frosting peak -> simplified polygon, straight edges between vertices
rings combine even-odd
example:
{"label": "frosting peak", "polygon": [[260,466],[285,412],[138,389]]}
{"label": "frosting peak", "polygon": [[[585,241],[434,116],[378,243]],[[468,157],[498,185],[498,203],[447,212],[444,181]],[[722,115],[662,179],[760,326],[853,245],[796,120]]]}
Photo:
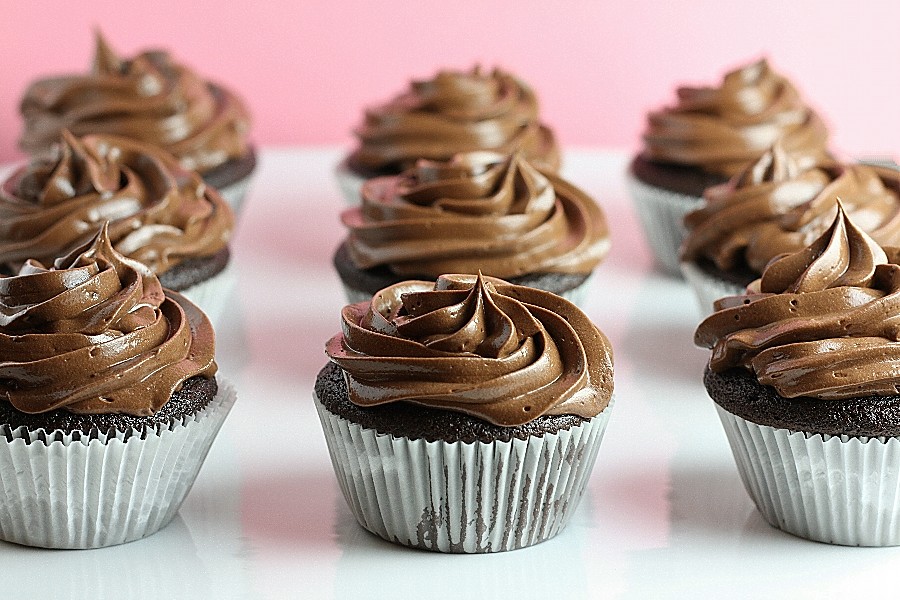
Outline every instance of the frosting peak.
{"label": "frosting peak", "polygon": [[535,169],[520,152],[507,157],[486,151],[458,155],[446,162],[421,160],[399,176],[375,178],[363,185],[362,206],[343,212],[341,221],[350,229],[347,244],[354,265],[364,269],[386,264],[397,276],[434,277],[447,272],[483,272],[496,277],[514,277],[532,273],[589,273],[607,253],[609,244],[605,219],[599,207],[584,193],[554,175]]}
{"label": "frosting peak", "polygon": [[106,225],[88,244],[57,260],[52,269],[29,259],[16,276],[0,278],[0,396],[22,412],[37,413],[62,408],[78,413],[124,413],[138,415],[153,414],[163,406],[184,380],[195,375],[212,376],[215,372],[213,332],[208,320],[197,308],[176,294],[165,292],[154,275],[142,264],[125,258],[112,248]]}
{"label": "frosting peak", "polygon": [[373,406],[390,402],[407,401],[432,407],[463,412],[501,426],[518,426],[545,414],[575,414],[589,419],[606,408],[612,393],[612,356],[608,341],[574,305],[552,294],[479,275],[443,275],[435,282],[407,281],[382,290],[368,302],[346,306],[342,312],[342,333],[331,339],[325,348],[330,358],[345,370],[351,401],[362,406]]}

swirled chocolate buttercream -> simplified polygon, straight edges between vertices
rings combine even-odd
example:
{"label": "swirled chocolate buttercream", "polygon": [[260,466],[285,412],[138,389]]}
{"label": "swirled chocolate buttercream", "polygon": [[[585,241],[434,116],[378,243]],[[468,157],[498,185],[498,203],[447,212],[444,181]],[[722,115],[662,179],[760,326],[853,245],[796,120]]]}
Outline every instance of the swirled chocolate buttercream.
{"label": "swirled chocolate buttercream", "polygon": [[772,70],[764,59],[728,73],[719,87],[682,87],[677,90],[678,100],[675,106],[652,112],[648,116],[648,125],[643,137],[645,144],[643,156],[652,161],[696,167],[708,172],[730,177],[742,169],[748,162],[753,161],[780,139],[785,150],[796,158],[805,169],[827,159],[827,131],[821,118],[803,102],[794,86],[785,78]]}
{"label": "swirled chocolate buttercream", "polygon": [[350,305],[342,310],[342,332],[327,342],[327,353],[345,372],[351,402],[366,407],[404,400],[430,407],[462,412],[501,426],[518,426],[545,414],[571,414],[591,418],[607,407],[612,393],[612,353],[608,340],[577,307],[553,294],[482,276],[446,275],[433,282],[407,281],[382,290],[368,302]]}
{"label": "swirled chocolate buttercream", "polygon": [[605,256],[609,248],[608,231],[602,211],[586,194],[557,176],[537,169],[520,153],[509,156],[481,152],[457,155],[448,162],[421,161],[400,175],[369,180],[362,189],[362,206],[344,211],[342,221],[349,230],[347,244],[353,264],[362,269],[385,265],[398,276],[435,277],[443,273],[481,271],[491,276],[510,278],[532,273],[589,273]]}
{"label": "swirled chocolate buttercream", "polygon": [[868,233],[882,246],[900,246],[900,173],[884,169],[880,171],[868,166],[832,163],[807,169],[802,169],[796,158],[784,151],[779,143],[726,183],[708,188],[704,194],[704,205],[685,216],[685,224],[689,232],[682,248],[682,260],[694,261],[701,258],[708,260],[724,271],[746,268],[760,274],[771,259],[781,254],[798,251],[809,245],[829,227],[836,213],[836,199],[841,198],[844,209],[856,225]]}
{"label": "swirled chocolate buttercream", "polygon": [[100,225],[109,221],[109,237],[118,252],[147,264],[154,273],[160,274],[187,259],[210,256],[225,248],[233,227],[233,214],[217,192],[204,184],[200,177],[181,168],[173,158],[161,149],[124,138],[105,135],[90,135],[79,138],[65,131],[54,156],[35,158],[0,184],[0,265],[12,273],[28,258],[48,264],[92,238]]}
{"label": "swirled chocolate buttercream", "polygon": [[20,142],[22,149],[30,153],[44,152],[59,142],[61,130],[67,129],[77,135],[96,133],[119,135],[162,147],[175,156],[184,168],[204,173],[233,159],[245,156],[248,152],[249,113],[240,99],[224,88],[204,80],[190,69],[174,61],[165,51],[147,51],[127,60],[118,57],[98,33],[94,60],[90,73],[45,78],[32,83],[26,91],[20,107],[25,126]]}
{"label": "swirled chocolate buttercream", "polygon": [[716,312],[701,323],[694,338],[698,345],[713,348],[709,366],[712,371],[721,372],[731,368],[745,368],[756,374],[760,384],[772,386],[783,398],[806,397],[835,399],[874,395],[893,395],[900,392],[900,266],[888,261],[885,253],[875,241],[850,221],[841,207],[831,227],[809,247],[774,260],[759,279],[750,286],[746,295],[721,299],[715,304]]}
{"label": "swirled chocolate buttercream", "polygon": [[558,148],[551,130],[539,122],[537,100],[533,91],[516,77],[498,68],[488,72],[477,67],[467,72],[446,70],[438,72],[432,79],[412,82],[409,90],[383,105],[366,110],[364,122],[355,132],[360,144],[348,161],[355,170],[370,174],[396,173],[413,166],[417,159],[448,160],[456,153],[483,150],[491,150],[506,154],[521,150],[533,163],[555,171],[559,165]]}
{"label": "swirled chocolate buttercream", "polygon": [[196,375],[212,376],[216,370],[214,359],[214,336],[210,323],[202,312],[178,294],[164,291],[156,277],[143,264],[127,259],[113,249],[105,228],[85,246],[60,259],[49,268],[34,260],[27,261],[16,276],[0,278],[0,397],[24,413],[39,413],[61,408],[77,413],[120,413],[146,416],[159,410],[186,379]]}

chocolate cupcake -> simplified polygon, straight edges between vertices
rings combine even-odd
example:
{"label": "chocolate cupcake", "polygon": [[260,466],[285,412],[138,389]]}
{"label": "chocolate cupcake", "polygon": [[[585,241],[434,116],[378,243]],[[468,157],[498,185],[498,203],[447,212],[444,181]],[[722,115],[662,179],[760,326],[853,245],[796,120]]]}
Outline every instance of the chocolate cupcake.
{"label": "chocolate cupcake", "polygon": [[555,171],[559,168],[559,151],[552,131],[539,121],[537,98],[530,87],[513,75],[497,68],[487,72],[477,66],[469,71],[440,70],[432,79],[411,82],[409,89],[383,105],[367,109],[363,123],[355,132],[360,144],[338,167],[338,180],[345,198],[352,204],[359,203],[362,184],[366,179],[378,176],[396,175],[414,166],[419,158],[445,162],[458,153],[487,150],[508,154],[521,150],[530,161],[545,169]]}
{"label": "chocolate cupcake", "polygon": [[103,222],[109,222],[109,236],[117,251],[147,265],[160,279],[164,286],[183,293],[214,315],[221,311],[231,279],[225,268],[229,260],[228,244],[234,221],[231,210],[214,188],[208,186],[194,173],[181,168],[175,159],[159,148],[124,138],[107,135],[89,135],[79,138],[65,131],[52,156],[37,156],[10,175],[0,186],[0,270],[7,274],[15,273],[28,258],[47,264],[86,242]]}
{"label": "chocolate cupcake", "polygon": [[22,149],[31,154],[46,152],[59,142],[62,130],[68,130],[78,136],[95,133],[122,136],[161,147],[174,155],[184,169],[198,171],[208,184],[217,188],[236,212],[248,187],[256,161],[255,151],[248,141],[249,114],[242,101],[225,87],[205,80],[189,68],[174,61],[167,52],[156,50],[145,51],[130,59],[119,58],[98,32],[94,60],[89,73],[59,76],[37,80],[26,90],[20,107],[25,127],[20,142]]}
{"label": "chocolate cupcake", "polygon": [[682,271],[696,292],[704,315],[709,314],[716,298],[741,294],[748,284],[759,277],[768,263],[780,254],[795,252],[812,243],[833,221],[836,210],[836,200],[840,199],[847,214],[882,246],[900,246],[900,172],[855,164],[830,163],[805,169],[778,144],[727,183],[706,189],[703,205],[684,217],[688,233],[682,248]]}
{"label": "chocolate cupcake", "polygon": [[612,390],[612,355],[608,341],[576,306],[552,294],[486,277],[447,275],[434,282],[409,281],[384,289],[367,302],[347,306],[342,310],[343,332],[330,340],[325,348],[332,362],[321,371],[316,381],[315,400],[338,481],[349,506],[362,526],[385,539],[413,547],[446,552],[495,552],[525,547],[555,536],[571,517],[587,483],[609,415]]}
{"label": "chocolate cupcake", "polygon": [[193,482],[211,444],[236,397],[230,386],[217,384],[213,329],[204,314],[182,296],[162,289],[157,278],[143,264],[127,259],[114,250],[105,228],[88,243],[47,267],[34,260],[26,261],[17,275],[0,279],[0,538],[14,543],[54,548],[92,548],[128,542],[154,533],[172,519]]}
{"label": "chocolate cupcake", "polygon": [[900,313],[900,264],[889,262],[884,251],[839,208],[834,224],[808,247],[772,261],[744,295],[718,300],[715,313],[699,324],[695,343],[713,349],[705,381],[725,428],[744,486],[767,521],[774,526],[804,538],[845,545],[883,546],[900,544],[900,469],[900,378],[896,367],[900,358],[897,317]]}
{"label": "chocolate cupcake", "polygon": [[647,238],[657,262],[666,272],[679,274],[678,250],[684,237],[683,216],[699,204],[705,188],[725,182],[763,154],[779,139],[784,150],[806,169],[828,159],[826,128],[820,117],[802,101],[794,86],[784,77],[775,73],[764,59],[728,73],[719,87],[679,87],[677,105],[649,113],[643,149],[633,160],[628,170],[628,183]]}
{"label": "chocolate cupcake", "polygon": [[520,153],[507,156],[489,152],[460,154],[445,162],[421,160],[398,176],[371,179],[362,190],[362,206],[346,210],[341,216],[350,233],[336,253],[334,264],[343,281],[350,303],[366,300],[379,290],[406,279],[434,279],[445,272],[470,273],[479,272],[561,295],[577,303],[583,300],[589,276],[610,249],[604,214],[594,201],[583,192],[552,173],[538,169]]}

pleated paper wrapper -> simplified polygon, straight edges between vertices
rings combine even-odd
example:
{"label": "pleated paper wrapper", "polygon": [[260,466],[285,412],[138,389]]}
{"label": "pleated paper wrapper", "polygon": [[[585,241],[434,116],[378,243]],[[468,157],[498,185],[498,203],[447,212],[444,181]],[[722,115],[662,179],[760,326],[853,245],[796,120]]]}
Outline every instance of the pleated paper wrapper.
{"label": "pleated paper wrapper", "polygon": [[235,216],[236,221],[240,215],[243,207],[244,200],[251,184],[253,177],[251,174],[227,186],[216,188],[222,197],[231,208]]}
{"label": "pleated paper wrapper", "polygon": [[203,311],[207,316],[215,328],[224,326],[223,318],[230,303],[234,301],[234,292],[237,287],[237,272],[233,264],[228,264],[224,269],[212,277],[189,287],[179,292]]}
{"label": "pleated paper wrapper", "polygon": [[680,277],[679,256],[680,248],[687,232],[682,220],[687,213],[702,204],[702,198],[674,192],[646,184],[628,172],[627,179],[628,187],[648,243],[658,265],[667,273]]}
{"label": "pleated paper wrapper", "polygon": [[139,539],[154,533],[171,521],[192,485],[215,437],[236,399],[235,388],[220,379],[217,396],[200,411],[161,430],[148,429],[143,435],[135,430],[107,435],[101,434],[91,439],[83,435],[5,428],[0,437],[0,539],[20,544],[50,548],[84,549],[115,545]]}
{"label": "pleated paper wrapper", "polygon": [[536,544],[556,535],[572,517],[587,484],[609,417],[611,404],[602,413],[574,428],[525,440],[515,439],[509,442],[475,443],[412,440],[378,433],[331,413],[314,398],[340,488],[354,516],[364,528],[389,541],[423,549],[454,553],[485,553],[511,550]]}
{"label": "pleated paper wrapper", "polygon": [[357,206],[361,204],[361,192],[363,185],[368,179],[355,173],[349,168],[345,161],[341,161],[335,169],[335,175],[339,189],[346,202],[350,206]]}
{"label": "pleated paper wrapper", "polygon": [[755,424],[717,406],[744,486],[766,520],[775,527],[801,537],[822,542],[853,546],[900,546],[900,438],[873,438],[811,434]]}
{"label": "pleated paper wrapper", "polygon": [[691,262],[681,262],[681,268],[682,274],[693,290],[698,302],[701,318],[705,318],[714,312],[713,303],[722,297],[742,295],[747,289],[739,284],[715,277]]}

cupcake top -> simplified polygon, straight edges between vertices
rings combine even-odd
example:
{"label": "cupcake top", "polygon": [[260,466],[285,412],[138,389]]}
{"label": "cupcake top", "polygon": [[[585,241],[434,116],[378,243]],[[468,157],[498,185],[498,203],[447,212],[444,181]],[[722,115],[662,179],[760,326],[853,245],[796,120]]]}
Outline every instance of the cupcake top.
{"label": "cupcake top", "polygon": [[0,397],[24,413],[40,413],[62,408],[75,413],[120,413],[146,416],[157,412],[186,379],[195,375],[211,376],[215,373],[213,329],[204,314],[179,295],[164,291],[155,275],[140,263],[127,259],[113,249],[105,227],[86,244],[59,260],[49,269],[33,259],[26,262],[16,276],[0,278]]}
{"label": "cupcake top", "polygon": [[249,114],[243,103],[233,93],[218,85],[204,80],[189,68],[174,61],[167,52],[147,50],[128,60],[119,58],[98,32],[94,60],[89,73],[52,77],[33,82],[26,91],[20,108],[26,126],[19,145],[29,154],[46,151],[59,141],[61,130],[66,129],[78,135],[97,133],[120,135],[162,147],[175,156],[184,168],[204,173],[249,153]]}
{"label": "cupcake top", "polygon": [[821,118],[801,100],[799,93],[787,79],[773,71],[766,60],[762,59],[727,74],[719,87],[679,87],[677,105],[649,113],[647,129],[643,136],[645,144],[643,155],[649,160],[699,168],[707,172],[729,177],[733,176],[749,162],[754,160],[780,139],[786,152],[796,156],[802,167],[808,167],[827,159],[827,131]]}
{"label": "cupcake top", "polygon": [[613,389],[611,348],[607,339],[576,306],[553,294],[479,275],[442,275],[436,282],[408,281],[384,289],[367,302],[346,306],[342,312],[342,332],[327,342],[327,355],[345,371],[351,402],[364,407],[401,401],[464,413],[500,426],[518,426],[544,415],[572,414],[588,418],[599,414],[609,403]]}
{"label": "cupcake top", "polygon": [[412,167],[418,158],[447,160],[457,153],[481,150],[491,150],[508,154],[521,149],[529,159],[541,166],[555,171],[559,165],[558,149],[552,131],[538,121],[538,102],[532,90],[516,77],[497,68],[487,73],[477,66],[468,72],[443,70],[437,73],[432,79],[412,82],[409,90],[382,105],[366,110],[364,123],[355,131],[361,145],[347,161],[354,170],[372,174],[391,174]]}
{"label": "cupcake top", "polygon": [[809,397],[824,399],[839,399],[873,395],[895,395],[900,387],[900,375],[896,366],[900,360],[900,265],[888,262],[886,254],[876,242],[850,220],[840,205],[832,226],[808,247],[774,260],[765,270],[761,278],[749,286],[747,295],[723,298],[715,303],[716,312],[700,324],[695,335],[697,345],[712,348],[709,370],[719,372],[734,368],[744,368],[754,373],[760,384],[771,386],[784,398]]}
{"label": "cupcake top", "polygon": [[720,270],[749,269],[759,275],[770,260],[779,254],[798,251],[812,243],[833,221],[836,210],[836,199],[841,198],[844,209],[859,227],[869,233],[880,245],[900,245],[900,172],[859,165],[842,165],[831,163],[804,170],[796,158],[777,144],[756,161],[748,165],[727,183],[709,188],[704,193],[704,204],[684,217],[689,233],[682,248],[682,259],[688,261],[704,258],[714,263]]}
{"label": "cupcake top", "polygon": [[505,278],[534,273],[589,273],[605,256],[609,248],[608,231],[602,211],[585,193],[554,175],[537,169],[520,152],[509,156],[486,152],[459,154],[447,162],[421,160],[398,176],[374,178],[363,186],[361,206],[345,211],[341,220],[349,229],[347,244],[353,264],[363,269],[386,264],[396,275],[433,278],[444,273],[481,271],[488,275]]}
{"label": "cupcake top", "polygon": [[79,138],[64,131],[54,157],[36,157],[0,184],[0,267],[13,273],[29,258],[47,264],[90,239],[102,223],[109,221],[109,236],[118,252],[147,264],[154,273],[162,274],[186,259],[213,255],[226,247],[233,225],[233,215],[217,192],[203,183],[199,176],[180,167],[177,161],[161,149],[124,138],[106,135],[90,135]]}

